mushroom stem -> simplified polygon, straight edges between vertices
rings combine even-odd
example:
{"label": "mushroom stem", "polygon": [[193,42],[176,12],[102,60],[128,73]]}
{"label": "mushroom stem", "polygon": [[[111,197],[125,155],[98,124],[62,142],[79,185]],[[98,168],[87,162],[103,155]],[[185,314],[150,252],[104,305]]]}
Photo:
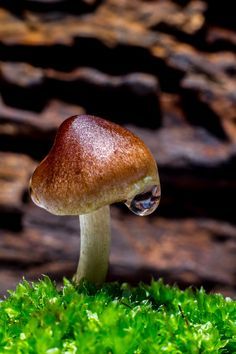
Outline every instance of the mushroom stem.
{"label": "mushroom stem", "polygon": [[74,277],[75,282],[78,283],[82,279],[86,279],[94,283],[99,284],[103,283],[106,277],[107,272],[108,268],[109,257],[110,241],[110,206],[105,206],[97,210],[88,214],[80,215],[80,228],[81,234],[80,257],[78,266],[77,271]]}

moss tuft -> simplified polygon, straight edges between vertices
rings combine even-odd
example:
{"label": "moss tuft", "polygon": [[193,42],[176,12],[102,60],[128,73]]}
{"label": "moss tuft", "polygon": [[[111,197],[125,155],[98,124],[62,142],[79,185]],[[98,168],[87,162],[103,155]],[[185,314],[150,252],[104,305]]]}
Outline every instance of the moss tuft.
{"label": "moss tuft", "polygon": [[215,353],[236,353],[236,303],[232,300],[219,295],[207,295],[204,290],[194,291],[190,289],[182,291],[177,288],[164,285],[162,281],[153,281],[151,285],[140,284],[137,288],[132,288],[126,284],[110,283],[104,285],[98,289],[92,285],[84,282],[79,287],[75,287],[72,283],[65,279],[63,289],[57,290],[53,282],[46,276],[43,280],[30,284],[25,281],[19,284],[16,290],[10,292],[10,296],[0,303],[0,353],[24,354],[31,353],[45,354],[106,353],[176,353]]}

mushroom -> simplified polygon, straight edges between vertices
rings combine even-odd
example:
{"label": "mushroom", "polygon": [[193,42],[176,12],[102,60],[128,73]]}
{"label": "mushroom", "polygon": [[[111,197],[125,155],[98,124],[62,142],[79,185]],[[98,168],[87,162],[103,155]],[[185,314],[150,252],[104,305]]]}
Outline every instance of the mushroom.
{"label": "mushroom", "polygon": [[156,162],[149,150],[139,138],[126,129],[116,124],[94,116],[83,115],[71,117],[65,120],[59,128],[52,148],[49,153],[36,169],[33,174],[30,183],[30,194],[34,203],[55,215],[79,215],[80,220],[81,238],[80,257],[78,267],[74,278],[77,283],[84,278],[97,284],[104,282],[108,268],[110,241],[110,203],[123,202],[135,213],[139,215],[147,215],[154,211],[160,202],[160,185]]}

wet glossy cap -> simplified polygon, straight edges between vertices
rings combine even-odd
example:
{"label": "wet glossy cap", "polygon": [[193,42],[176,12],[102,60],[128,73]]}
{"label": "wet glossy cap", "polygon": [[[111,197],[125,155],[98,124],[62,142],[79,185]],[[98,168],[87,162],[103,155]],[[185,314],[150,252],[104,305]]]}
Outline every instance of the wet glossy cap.
{"label": "wet glossy cap", "polygon": [[128,130],[116,124],[94,116],[83,115],[71,117],[64,121],[58,130],[53,147],[47,156],[34,171],[30,185],[31,197],[36,204],[54,214],[61,215],[73,215],[86,214],[106,205],[130,199],[150,186],[159,184],[159,180],[156,163],[149,150],[142,141]]}

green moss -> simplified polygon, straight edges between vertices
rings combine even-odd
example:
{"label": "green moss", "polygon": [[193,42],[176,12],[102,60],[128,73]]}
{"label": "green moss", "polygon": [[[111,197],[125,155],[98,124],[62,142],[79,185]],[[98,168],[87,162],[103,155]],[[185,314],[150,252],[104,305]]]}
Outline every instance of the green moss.
{"label": "green moss", "polygon": [[45,354],[99,353],[176,353],[236,353],[236,303],[219,295],[207,295],[204,290],[196,291],[191,290],[181,291],[176,287],[165,286],[162,281],[153,281],[151,285],[140,284],[138,288],[131,288],[126,284],[106,284],[98,290],[90,284],[83,283],[77,288],[66,279],[63,287],[59,292],[49,278],[45,277],[42,281],[31,284],[25,281],[18,285],[17,289],[4,301],[0,303],[0,353],[28,354]]}

